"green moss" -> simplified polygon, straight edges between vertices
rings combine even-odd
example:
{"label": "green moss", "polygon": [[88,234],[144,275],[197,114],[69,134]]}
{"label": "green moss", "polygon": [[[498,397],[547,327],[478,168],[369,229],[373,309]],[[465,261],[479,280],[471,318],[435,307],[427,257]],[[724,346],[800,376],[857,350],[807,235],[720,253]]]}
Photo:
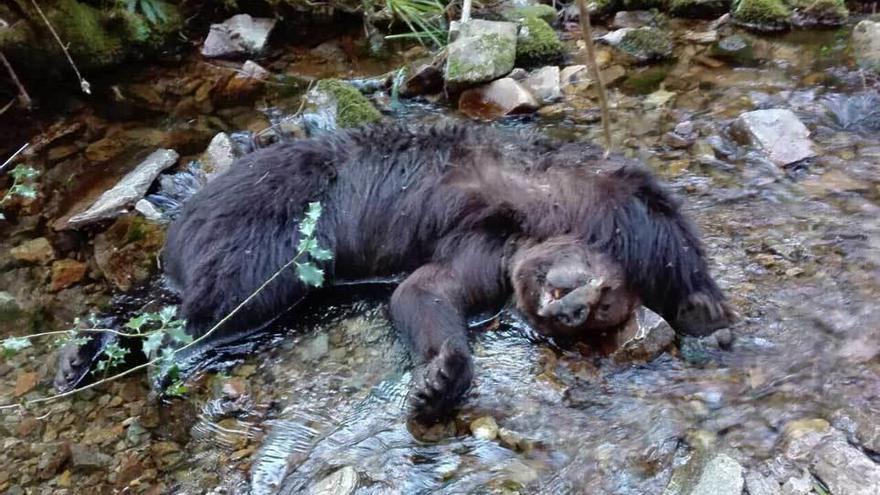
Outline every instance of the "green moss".
{"label": "green moss", "polygon": [[551,25],[556,19],[557,13],[556,9],[549,5],[543,4],[536,5],[529,5],[507,9],[502,14],[503,18],[510,21],[519,21],[528,17],[534,17],[543,20]]}
{"label": "green moss", "polygon": [[50,10],[48,16],[53,25],[67,45],[71,55],[78,63],[87,67],[104,66],[120,61],[123,52],[121,40],[109,34],[103,27],[101,23],[101,11],[73,0],[58,0],[54,9]]}
{"label": "green moss", "polygon": [[564,52],[564,46],[551,26],[544,21],[535,17],[528,17],[523,19],[516,45],[516,64],[527,66],[556,60],[560,58]]}
{"label": "green moss", "polygon": [[651,27],[641,27],[643,28],[633,29],[626,33],[617,48],[641,61],[655,60],[669,58],[672,53],[673,46],[671,41],[668,37],[662,30]]}
{"label": "green moss", "polygon": [[381,119],[381,114],[364,95],[351,85],[337,79],[326,79],[318,82],[316,89],[330,95],[335,99],[337,107],[336,118],[339,127],[347,128],[375,122]]}
{"label": "green moss", "polygon": [[657,90],[666,78],[674,65],[668,64],[664,64],[659,66],[645,68],[630,74],[621,85],[621,89],[626,93],[640,95],[649,94]]}
{"label": "green moss", "polygon": [[789,26],[790,20],[792,14],[789,8],[780,0],[737,0],[733,8],[733,17],[739,23],[751,28],[759,30],[770,31],[784,29]]}
{"label": "green moss", "polygon": [[727,12],[730,8],[731,0],[669,0],[667,11],[672,15],[677,17],[696,18],[715,18]]}
{"label": "green moss", "polygon": [[622,10],[621,5],[622,4],[621,0],[595,0],[591,1],[588,1],[588,7],[591,17],[595,16],[599,18],[606,17],[619,10]]}
{"label": "green moss", "polygon": [[823,26],[839,26],[845,23],[848,18],[849,13],[844,0],[786,0],[786,4],[790,7],[793,12],[792,20],[794,24],[802,27]]}

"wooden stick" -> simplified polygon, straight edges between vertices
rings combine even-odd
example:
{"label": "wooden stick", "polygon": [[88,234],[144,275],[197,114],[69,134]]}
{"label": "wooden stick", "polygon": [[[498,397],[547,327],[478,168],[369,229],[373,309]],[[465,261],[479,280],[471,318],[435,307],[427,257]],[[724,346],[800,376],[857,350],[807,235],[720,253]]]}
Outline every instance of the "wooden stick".
{"label": "wooden stick", "polygon": [[0,51],[0,61],[6,68],[12,80],[19,92],[19,98],[22,105],[26,108],[31,108],[32,100],[10,64],[4,54]]}
{"label": "wooden stick", "polygon": [[610,127],[610,113],[608,105],[606,89],[598,66],[595,50],[589,14],[586,5],[586,0],[577,0],[582,34],[584,40],[587,48],[588,58],[588,62],[593,78],[596,82],[598,91],[601,115],[605,144],[605,155],[606,159],[610,155],[612,148],[612,137]]}
{"label": "wooden stick", "polygon": [[472,6],[472,0],[463,0],[463,3],[460,23],[466,23],[470,18],[470,14]]}

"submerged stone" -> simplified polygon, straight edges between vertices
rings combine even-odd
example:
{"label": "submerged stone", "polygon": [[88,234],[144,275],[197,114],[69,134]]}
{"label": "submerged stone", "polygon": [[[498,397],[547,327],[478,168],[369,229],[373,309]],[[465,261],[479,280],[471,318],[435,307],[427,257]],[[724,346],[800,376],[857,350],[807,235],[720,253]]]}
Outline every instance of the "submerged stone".
{"label": "submerged stone", "polygon": [[719,454],[707,463],[690,495],[742,495],[744,482],[742,472],[742,466],[735,460],[724,454]]}
{"label": "submerged stone", "polygon": [[734,34],[725,37],[718,41],[718,43],[712,46],[709,53],[712,57],[730,62],[737,65],[744,66],[752,65],[755,61],[753,46],[750,40],[743,36],[738,34]]}
{"label": "submerged stone", "polygon": [[358,473],[352,466],[344,466],[316,483],[309,488],[307,492],[310,495],[350,495],[356,491],[358,484]]}
{"label": "submerged stone", "polygon": [[494,418],[490,416],[483,416],[470,423],[470,429],[475,438],[488,440],[493,440],[498,437],[499,428]]}
{"label": "submerged stone", "polygon": [[844,0],[787,0],[787,5],[791,8],[792,12],[791,22],[794,26],[801,27],[833,27],[843,25],[848,19],[849,12],[845,4]]}
{"label": "submerged stone", "polygon": [[521,22],[516,45],[516,65],[528,66],[536,64],[550,62],[558,59],[564,54],[564,46],[551,26],[543,20],[536,17],[526,17]]}
{"label": "submerged stone", "polygon": [[202,55],[211,58],[252,56],[261,54],[265,48],[269,35],[275,24],[276,20],[267,18],[254,18],[247,14],[238,14],[219,24],[211,25],[210,30],[201,51]]}
{"label": "submerged stone", "polygon": [[510,78],[503,78],[486,85],[464,91],[459,98],[459,110],[470,117],[478,119],[491,120],[514,114],[534,112],[539,106],[538,102],[528,89],[518,82]]}
{"label": "submerged stone", "polygon": [[772,162],[780,166],[785,166],[815,156],[812,142],[809,138],[810,132],[794,113],[786,109],[768,109],[744,113],[732,124],[731,131],[735,137],[742,142],[750,144],[764,151]]}
{"label": "submerged stone", "polygon": [[854,27],[852,37],[852,45],[856,60],[860,67],[880,73],[880,22],[866,19],[861,21]]}
{"label": "submerged stone", "polygon": [[453,91],[484,82],[491,81],[508,73],[513,69],[517,51],[517,24],[510,22],[489,21],[473,19],[458,26],[459,30],[457,38],[447,46],[448,54],[444,75],[446,86]]}
{"label": "submerged stone", "polygon": [[560,81],[560,69],[556,66],[547,66],[532,72],[521,82],[534,96],[540,103],[545,104],[556,100],[561,97]]}

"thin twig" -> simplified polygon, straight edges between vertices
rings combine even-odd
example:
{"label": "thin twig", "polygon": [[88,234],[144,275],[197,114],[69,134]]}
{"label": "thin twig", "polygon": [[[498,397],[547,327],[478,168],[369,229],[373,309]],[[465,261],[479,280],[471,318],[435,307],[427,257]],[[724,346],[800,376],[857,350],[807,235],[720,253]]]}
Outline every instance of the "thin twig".
{"label": "thin twig", "polygon": [[588,61],[592,74],[593,79],[596,81],[600,106],[602,123],[605,141],[605,155],[606,159],[610,155],[612,148],[612,137],[610,127],[610,113],[608,105],[606,89],[598,66],[595,50],[589,14],[587,9],[585,0],[577,0],[580,17],[580,21],[583,38],[587,47]]}
{"label": "thin twig", "polygon": [[[0,410],[6,410],[26,407],[31,405],[49,402],[73,395],[77,393],[118,379],[154,365],[167,358],[167,356],[155,358],[147,362],[114,375],[63,393],[15,404],[0,405]],[[297,262],[305,251],[301,251],[277,271],[250,295],[222,319],[213,326],[204,334],[188,344],[173,351],[172,354],[176,354],[203,341],[229,320],[258,295],[283,272]]]}
{"label": "thin twig", "polygon": [[28,93],[10,64],[4,54],[0,51],[0,60],[7,70],[14,84],[17,88],[19,92],[19,97],[21,102],[24,107],[29,109],[31,107],[32,101]]}
{"label": "thin twig", "polygon": [[4,162],[0,167],[0,173],[20,154],[29,147],[29,143],[25,143]]}
{"label": "thin twig", "polygon": [[91,94],[90,83],[82,77],[74,61],[69,53],[67,48],[44,13],[35,0],[31,0],[31,2],[52,34],[65,55],[76,75],[79,81],[81,90],[85,93],[89,95]]}
{"label": "thin twig", "polygon": [[72,330],[78,333],[107,333],[116,335],[122,337],[141,338],[148,337],[157,331],[148,331],[144,333],[131,333],[118,331],[113,329],[95,328],[84,328],[78,329],[53,331],[38,333],[29,335],[13,336],[7,338],[21,339],[20,338],[30,339],[47,336],[58,335],[69,335]]}

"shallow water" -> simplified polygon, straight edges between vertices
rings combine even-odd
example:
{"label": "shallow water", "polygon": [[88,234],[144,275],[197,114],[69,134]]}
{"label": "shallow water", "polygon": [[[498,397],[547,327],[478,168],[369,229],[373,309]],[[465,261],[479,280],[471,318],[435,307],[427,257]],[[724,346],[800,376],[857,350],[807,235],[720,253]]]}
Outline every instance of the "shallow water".
{"label": "shallow water", "polygon": [[[648,363],[620,364],[534,338],[526,327],[506,312],[498,322],[474,327],[472,343],[477,367],[475,384],[456,423],[426,433],[407,423],[405,399],[412,370],[405,349],[386,319],[385,289],[373,288],[285,319],[269,349],[254,355],[225,374],[206,378],[190,397],[164,405],[107,413],[98,394],[52,410],[64,416],[97,415],[107,424],[158,413],[163,419],[149,442],[134,449],[149,450],[160,472],[152,480],[174,493],[299,493],[341,468],[355,468],[358,493],[602,493],[635,494],[664,492],[674,473],[701,450],[724,451],[748,469],[770,474],[782,482],[809,467],[784,456],[783,430],[790,421],[822,417],[850,435],[851,443],[876,462],[880,457],[857,432],[879,428],[880,405],[880,196],[880,134],[876,115],[877,85],[849,67],[845,31],[794,33],[781,38],[754,38],[754,61],[746,66],[709,68],[689,59],[687,48],[665,78],[664,91],[675,93],[658,105],[654,86],[648,92],[612,90],[617,149],[654,167],[681,195],[704,233],[714,273],[742,316],[731,348],[722,351],[713,338],[681,341],[677,350]],[[726,127],[741,112],[761,108],[790,108],[810,127],[818,157],[784,170],[729,138]],[[600,140],[593,104],[581,97],[538,115],[496,125],[533,127],[564,138]],[[427,122],[459,117],[436,104],[410,102],[393,110],[392,117]],[[686,119],[701,133],[696,145],[685,150],[663,147],[662,136]],[[468,424],[489,415],[505,433],[492,440],[472,436]],[[229,110],[228,126],[260,120],[257,111]],[[183,454],[163,469],[163,444],[171,438]],[[298,100],[279,97],[266,103],[286,114],[296,111]],[[60,438],[80,439],[89,426],[73,425]],[[20,424],[22,417],[5,417],[10,428]],[[629,78],[646,69],[629,69]]]}

